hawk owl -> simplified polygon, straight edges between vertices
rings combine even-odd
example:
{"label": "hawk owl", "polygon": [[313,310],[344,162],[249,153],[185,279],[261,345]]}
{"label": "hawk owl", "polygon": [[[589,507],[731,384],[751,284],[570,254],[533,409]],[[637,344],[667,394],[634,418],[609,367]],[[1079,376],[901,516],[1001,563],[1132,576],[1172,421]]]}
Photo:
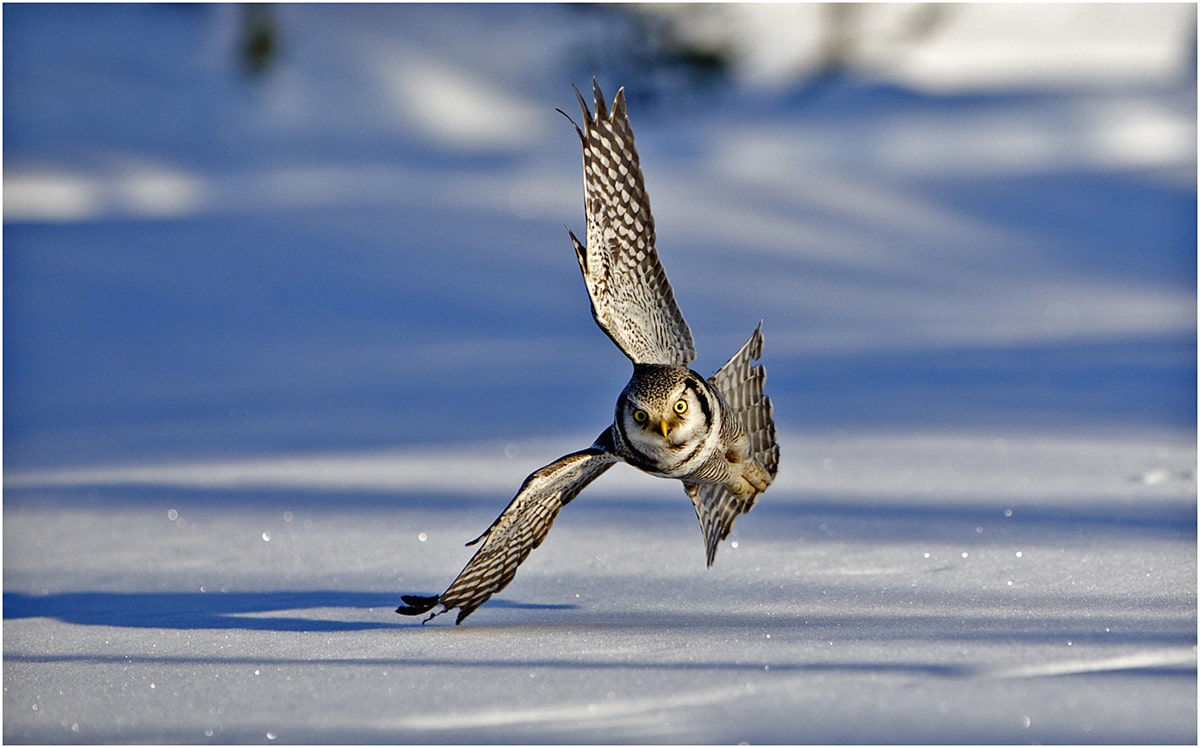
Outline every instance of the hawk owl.
{"label": "hawk owl", "polygon": [[771,401],[764,393],[765,371],[757,362],[762,350],[761,322],[741,349],[708,379],[688,368],[696,356],[691,332],[679,308],[655,248],[654,227],[622,87],[609,110],[598,84],[593,80],[593,115],[576,89],[584,126],[573,123],[582,144],[587,228],[585,245],[569,232],[590,299],[594,320],[633,364],[632,377],[616,401],[614,422],[588,448],[563,456],[528,476],[511,502],[486,531],[468,545],[481,544],[469,562],[444,592],[435,596],[404,595],[398,613],[416,616],[442,606],[425,620],[458,608],[457,624],[513,580],[518,567],[543,540],[560,510],[613,464],[622,461],[652,475],[680,480],[692,501],[703,532],[708,566],[713,564],[718,543],[727,537],[737,516],[749,511],[776,476],[779,455]]}

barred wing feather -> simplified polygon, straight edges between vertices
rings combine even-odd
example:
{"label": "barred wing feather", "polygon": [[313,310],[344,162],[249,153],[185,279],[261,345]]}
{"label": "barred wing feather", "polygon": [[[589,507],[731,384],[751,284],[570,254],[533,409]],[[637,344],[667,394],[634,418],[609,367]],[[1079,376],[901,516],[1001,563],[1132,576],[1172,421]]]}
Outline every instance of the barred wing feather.
{"label": "barred wing feather", "polygon": [[688,365],[696,356],[691,332],[678,306],[655,247],[654,224],[625,103],[624,88],[618,90],[610,111],[599,85],[593,82],[595,116],[577,90],[584,126],[575,125],[582,145],[585,184],[586,248],[570,233],[591,302],[593,316],[599,326],[634,363]]}
{"label": "barred wing feather", "polygon": [[402,595],[404,603],[396,612],[407,615],[419,615],[441,605],[427,620],[455,608],[460,609],[455,623],[461,623],[468,615],[511,582],[519,565],[543,541],[560,509],[576,497],[584,488],[616,462],[617,458],[602,446],[603,435],[596,445],[562,457],[528,476],[509,505],[483,534],[467,545],[483,542],[472,558],[444,593],[437,596]]}

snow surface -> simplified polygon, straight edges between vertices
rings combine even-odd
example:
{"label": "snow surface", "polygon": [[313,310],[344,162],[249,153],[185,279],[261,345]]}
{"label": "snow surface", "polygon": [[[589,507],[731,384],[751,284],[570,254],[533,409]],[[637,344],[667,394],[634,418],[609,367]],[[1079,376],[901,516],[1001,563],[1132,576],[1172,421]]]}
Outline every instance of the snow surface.
{"label": "snow surface", "polygon": [[[608,78],[612,14],[551,6],[275,6],[281,55],[262,80],[238,70],[236,6],[4,6],[4,741],[9,742],[908,742],[1196,743],[1196,160],[1194,6],[1093,6],[1092,15],[1052,8],[1032,24],[974,5],[888,75],[896,40],[883,33],[858,75],[806,86],[779,83],[792,61],[753,48],[728,86],[671,96],[647,81]],[[715,369],[763,318],[769,386],[781,430],[781,476],[705,570],[699,529],[680,486],[618,466],[568,507],[512,585],[459,626],[394,616],[400,592],[439,592],[471,555],[462,545],[488,525],[529,471],[589,442],[606,424],[629,366],[593,324],[563,226],[581,227],[578,142],[558,113],[595,71],[609,94],[626,85],[666,267],[699,344],[699,370]],[[720,8],[730,27],[752,39],[768,10]],[[1069,53],[1028,60],[1057,23]],[[1121,71],[1085,64],[1119,51]]]}

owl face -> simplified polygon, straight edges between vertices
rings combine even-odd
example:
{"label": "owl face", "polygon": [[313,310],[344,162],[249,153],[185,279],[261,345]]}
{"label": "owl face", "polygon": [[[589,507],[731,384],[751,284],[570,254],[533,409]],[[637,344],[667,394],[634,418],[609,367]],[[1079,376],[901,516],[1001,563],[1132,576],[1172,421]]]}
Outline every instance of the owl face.
{"label": "owl face", "polygon": [[618,399],[616,417],[626,438],[631,442],[657,451],[662,449],[677,450],[704,437],[708,430],[711,415],[702,380],[697,375],[683,367],[654,365],[636,368],[633,378]]}

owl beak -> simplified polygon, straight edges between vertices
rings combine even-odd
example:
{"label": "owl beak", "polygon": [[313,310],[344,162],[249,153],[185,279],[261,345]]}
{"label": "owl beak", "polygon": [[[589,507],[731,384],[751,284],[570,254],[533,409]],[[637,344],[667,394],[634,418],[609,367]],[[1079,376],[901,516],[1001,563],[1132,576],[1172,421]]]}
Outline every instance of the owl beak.
{"label": "owl beak", "polygon": [[664,438],[668,438],[670,427],[665,419],[660,419],[660,425],[662,434]]}

